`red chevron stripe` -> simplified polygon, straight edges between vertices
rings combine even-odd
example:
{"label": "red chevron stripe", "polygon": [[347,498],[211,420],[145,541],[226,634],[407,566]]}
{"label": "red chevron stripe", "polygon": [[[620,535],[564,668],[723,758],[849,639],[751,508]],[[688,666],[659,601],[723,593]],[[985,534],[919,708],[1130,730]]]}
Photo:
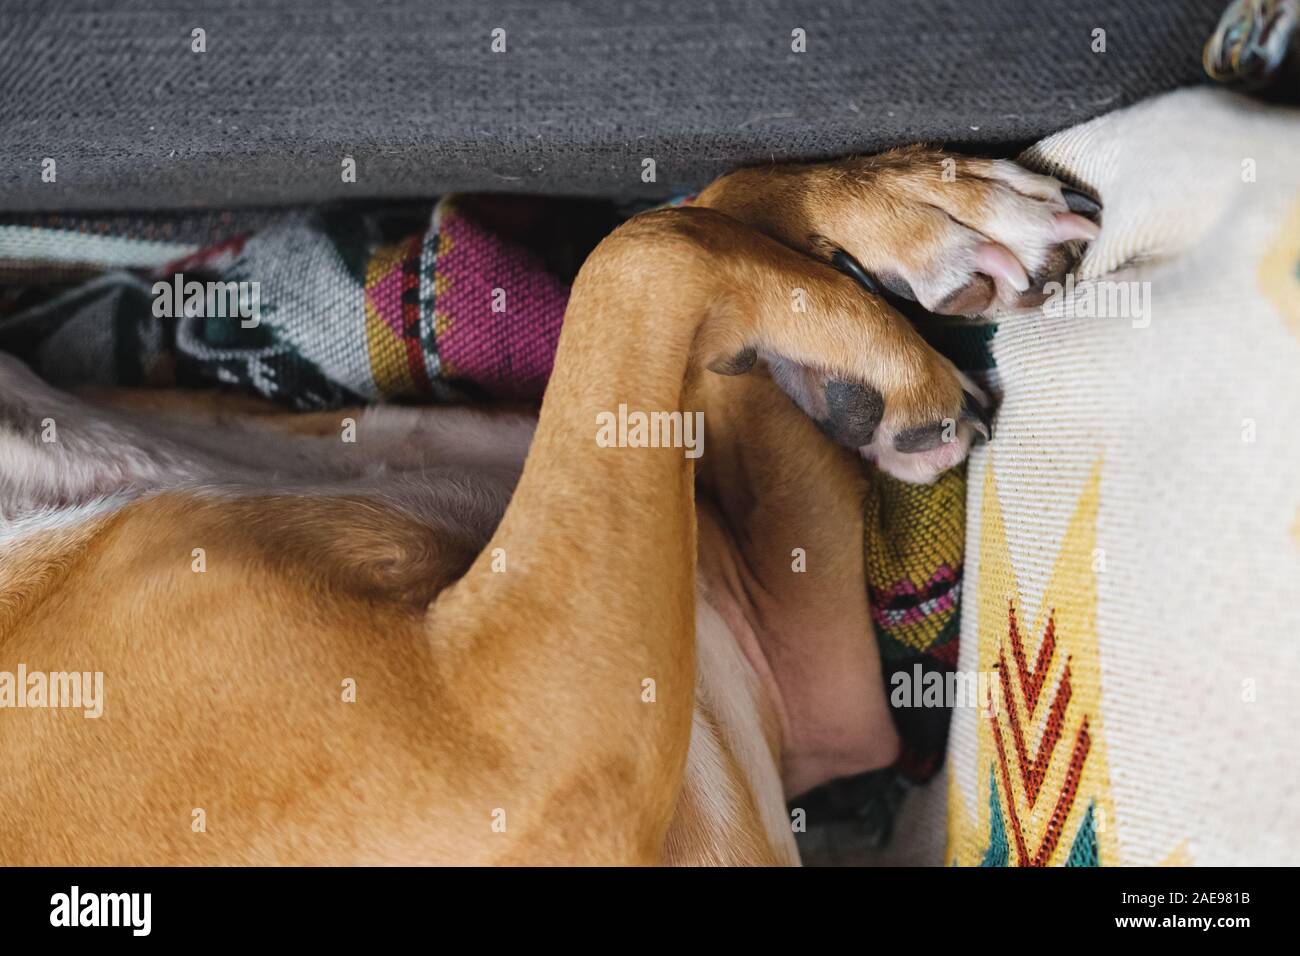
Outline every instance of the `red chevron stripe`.
{"label": "red chevron stripe", "polygon": [[[1008,745],[999,720],[995,715],[992,724],[1006,808],[1020,866],[1044,866],[1056,848],[1066,821],[1074,804],[1091,742],[1086,714],[1075,739],[1062,787],[1039,846],[1031,855],[1027,846],[1024,831],[1015,802]],[[1054,693],[1041,740],[1031,761],[1016,700],[1011,691],[1004,645],[999,648],[998,668],[1003,677],[1002,691],[1018,769],[1030,809],[1035,806],[1057,745],[1063,733],[1066,715],[1072,696],[1071,666],[1069,658]],[[1032,673],[1028,669],[1015,615],[1014,604],[1009,604],[1008,635],[1026,710],[1025,720],[1031,724],[1055,651],[1054,611],[1050,613]]]}
{"label": "red chevron stripe", "polygon": [[1056,846],[1076,797],[1083,769],[1090,747],[1090,737],[1086,715],[1077,734],[1071,760],[1055,807],[1042,842],[1032,864],[1034,866],[1045,866]]}
{"label": "red chevron stripe", "polygon": [[1018,865],[1036,867],[1045,866],[1057,844],[1077,795],[1078,787],[1091,743],[1086,716],[1076,736],[1070,763],[1067,769],[1062,788],[1040,845],[1031,857],[1027,849],[1022,825],[1015,805],[1006,750],[998,722],[994,720],[993,727],[1006,806],[1016,849]]}
{"label": "red chevron stripe", "polygon": [[[1001,681],[1008,720],[1010,725],[1020,772],[1031,809],[1036,803],[1043,779],[1063,730],[1065,714],[1072,696],[1071,672],[1068,661],[1053,698],[1050,712],[1037,750],[1032,760],[1029,756],[1021,721],[1009,687],[1009,681]],[[1000,652],[999,666],[1004,675],[1007,670],[1004,656]],[[1031,711],[1027,716],[1031,721],[1033,716]]]}
{"label": "red chevron stripe", "polygon": [[1009,624],[1009,635],[1019,680],[1025,694],[1030,716],[1036,711],[1040,693],[1047,674],[1055,648],[1054,621],[1054,608],[1049,614],[1042,641],[1039,648],[1032,673],[1028,670],[1027,661],[1015,611],[1014,604],[1009,602],[1008,614]]}

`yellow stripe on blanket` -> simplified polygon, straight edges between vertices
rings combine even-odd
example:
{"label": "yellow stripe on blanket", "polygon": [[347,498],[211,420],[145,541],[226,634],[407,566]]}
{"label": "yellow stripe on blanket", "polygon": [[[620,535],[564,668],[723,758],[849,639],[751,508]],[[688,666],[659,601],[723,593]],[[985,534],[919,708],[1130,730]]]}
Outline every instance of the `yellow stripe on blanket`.
{"label": "yellow stripe on blanket", "polygon": [[1284,223],[1276,240],[1260,263],[1258,278],[1261,289],[1276,308],[1294,335],[1300,338],[1300,201],[1298,201]]}

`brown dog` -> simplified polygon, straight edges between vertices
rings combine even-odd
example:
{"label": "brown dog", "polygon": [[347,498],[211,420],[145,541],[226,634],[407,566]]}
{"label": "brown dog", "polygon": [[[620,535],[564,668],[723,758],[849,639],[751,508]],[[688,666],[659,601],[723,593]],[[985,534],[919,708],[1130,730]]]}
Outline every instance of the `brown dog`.
{"label": "brown dog", "polygon": [[[460,408],[372,410],[293,416],[206,394],[118,393],[95,405],[55,392],[10,358],[0,365],[0,671],[103,673],[98,718],[55,707],[56,676],[45,707],[0,710],[0,864],[575,863],[797,863],[785,800],[831,778],[889,764],[897,751],[864,592],[861,456],[908,480],[928,480],[961,460],[981,426],[971,414],[973,389],[895,310],[827,261],[942,313],[988,314],[1038,301],[1043,283],[1061,278],[1094,224],[1069,210],[1083,202],[1057,182],[1011,165],[914,149],[833,164],[741,171],[714,183],[692,207],[633,218],[596,248],[575,283],[541,416]],[[623,411],[655,416],[661,447],[607,447],[597,430]],[[703,412],[703,455],[668,445],[692,412]],[[339,442],[343,420],[355,419],[356,444]]]}

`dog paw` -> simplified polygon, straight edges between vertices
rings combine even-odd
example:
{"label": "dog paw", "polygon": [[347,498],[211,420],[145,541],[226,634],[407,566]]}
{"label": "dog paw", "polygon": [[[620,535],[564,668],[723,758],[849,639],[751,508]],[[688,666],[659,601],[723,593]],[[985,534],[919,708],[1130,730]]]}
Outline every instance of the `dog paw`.
{"label": "dog paw", "polygon": [[[712,360],[705,367],[720,374],[744,374],[761,359],[774,380],[833,442],[852,449],[890,475],[911,483],[928,483],[965,460],[974,442],[991,438],[991,404],[981,390],[921,337],[909,320],[881,296],[867,294],[849,277],[801,257],[793,262],[794,274],[776,272],[776,283],[740,312],[757,317],[753,334],[727,339],[726,347],[706,349]],[[792,298],[800,303],[796,310],[783,303]]]}
{"label": "dog paw", "polygon": [[721,291],[695,338],[699,364],[714,374],[743,375],[761,361],[774,380],[831,440],[854,450],[900,480],[925,483],[964,460],[975,440],[990,437],[988,402],[982,392],[924,339],[903,314],[882,297],[866,294],[852,278],[811,259],[752,235],[753,247],[716,250],[711,265]]}
{"label": "dog paw", "polygon": [[927,484],[966,459],[974,442],[991,438],[990,403],[982,391],[947,360],[927,349],[912,351],[905,359],[913,367],[883,375],[878,367],[853,375],[798,363],[778,354],[762,354],[770,373],[776,382],[833,442],[856,450],[860,456],[894,477],[912,483]]}
{"label": "dog paw", "polygon": [[[1040,305],[1077,264],[1086,243],[1098,235],[1102,208],[1097,201],[1049,176],[1037,175],[1010,161],[968,158],[912,147],[876,157],[795,168],[768,191],[785,200],[767,204],[776,213],[754,214],[758,223],[788,243],[829,262],[876,296],[915,301],[932,313],[989,318]],[[844,378],[769,356],[773,376],[834,441],[851,446],[886,472],[904,481],[926,483],[965,460],[974,441],[991,437],[990,403],[980,390],[926,345],[924,358],[909,348],[896,353],[912,366],[887,388],[878,388],[871,378]],[[790,181],[797,183],[798,201],[791,200]]]}
{"label": "dog paw", "polygon": [[928,484],[936,480],[939,475],[965,461],[973,445],[980,440],[988,440],[992,437],[991,407],[987,396],[964,376],[957,373],[963,388],[962,404],[959,412],[928,424],[902,429],[858,449],[861,456],[895,478],[911,483]]}
{"label": "dog paw", "polygon": [[916,301],[928,311],[949,315],[991,316],[1039,305],[1047,296],[1044,286],[1062,280],[1075,267],[1085,243],[1098,235],[1101,212],[1099,202],[1051,177],[1035,174],[1010,161],[970,158],[912,146],[876,156],[801,166],[745,169],[720,180],[702,194],[699,201],[761,229],[790,246],[836,265],[870,291]]}
{"label": "dog paw", "polygon": [[988,317],[1037,306],[1048,297],[1047,285],[1062,282],[1080,259],[1084,245],[1099,234],[1100,203],[1051,177],[1035,174],[1010,161],[977,159],[913,149],[880,156],[863,176],[847,178],[836,192],[823,185],[818,189],[823,227],[811,241],[821,254],[852,273],[860,282],[873,281],[895,295],[918,302],[926,309],[939,314]]}

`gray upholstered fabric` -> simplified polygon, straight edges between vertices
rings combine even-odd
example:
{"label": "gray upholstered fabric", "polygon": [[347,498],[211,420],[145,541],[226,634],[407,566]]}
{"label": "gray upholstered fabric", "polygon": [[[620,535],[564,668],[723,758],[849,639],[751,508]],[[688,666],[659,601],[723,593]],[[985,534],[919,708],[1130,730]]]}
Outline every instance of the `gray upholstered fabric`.
{"label": "gray upholstered fabric", "polygon": [[[102,13],[86,2],[0,0],[0,210],[148,208],[302,202],[341,197],[425,196],[453,189],[658,196],[702,184],[730,166],[772,159],[818,157],[926,139],[982,147],[1026,141],[1199,77],[1199,50],[1224,0],[712,0],[291,0],[235,0],[206,4],[159,0],[119,0]],[[345,154],[358,161],[358,182],[344,183],[339,171]],[[191,29],[206,30],[207,53],[191,53]],[[41,160],[56,159],[57,182],[41,183]],[[505,29],[506,53],[489,50],[494,28]],[[792,53],[792,30],[806,30],[806,53]],[[656,182],[641,181],[644,158],[656,160]],[[1091,51],[1096,28],[1106,30],[1106,53]]]}

